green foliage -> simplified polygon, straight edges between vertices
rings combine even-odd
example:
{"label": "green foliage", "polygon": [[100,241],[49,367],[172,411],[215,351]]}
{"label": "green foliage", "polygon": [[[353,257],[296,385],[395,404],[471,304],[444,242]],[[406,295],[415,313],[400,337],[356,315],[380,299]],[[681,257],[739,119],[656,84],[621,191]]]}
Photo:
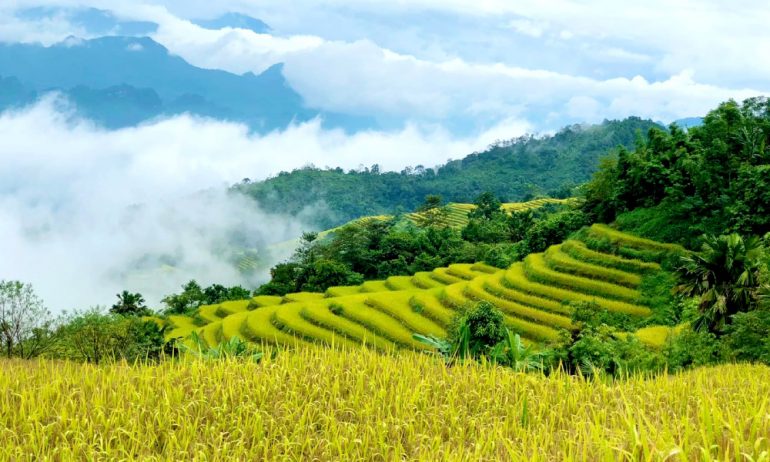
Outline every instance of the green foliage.
{"label": "green foliage", "polygon": [[523,372],[538,371],[544,369],[544,355],[542,351],[538,351],[532,347],[526,347],[523,343],[519,334],[513,334],[510,330],[506,329],[504,339],[494,346],[490,352],[490,357],[495,363],[509,367],[518,372]]}
{"label": "green foliage", "polygon": [[84,312],[72,314],[58,329],[59,341],[49,354],[53,357],[96,363],[124,359],[131,362],[139,360],[157,360],[165,353],[170,353],[164,338],[164,330],[154,322],[135,317],[128,317],[112,314],[105,314],[100,308],[94,308]]}
{"label": "green foliage", "polygon": [[736,233],[719,237],[705,236],[701,252],[684,256],[679,271],[682,281],[676,290],[686,296],[699,298],[700,317],[694,323],[696,330],[705,328],[714,333],[720,332],[734,314],[750,310],[756,307],[761,274],[763,267],[763,248],[758,238],[743,238]]}
{"label": "green foliage", "polygon": [[661,371],[664,365],[662,358],[659,355],[645,347],[639,340],[632,336],[624,338],[619,338],[615,329],[604,324],[597,327],[590,327],[580,331],[575,340],[567,349],[569,361],[569,366],[585,375],[593,375],[598,372],[605,373],[616,377],[643,371]]}
{"label": "green foliage", "polygon": [[386,214],[417,209],[427,195],[439,195],[447,202],[469,202],[487,190],[505,201],[517,201],[552,190],[566,191],[570,186],[586,182],[597,168],[600,159],[611,149],[621,145],[632,148],[638,132],[646,132],[657,124],[633,117],[620,121],[609,121],[597,126],[585,127],[576,126],[566,127],[551,137],[528,136],[492,145],[485,152],[472,154],[460,160],[451,161],[435,170],[419,166],[405,169],[401,172],[383,172],[376,166],[347,172],[339,168],[321,169],[311,166],[280,174],[263,182],[244,183],[232,187],[258,200],[264,210],[298,215],[309,206],[322,202],[324,207],[317,207],[316,225],[321,229],[328,229],[362,216]]}
{"label": "green foliage", "polygon": [[118,302],[113,305],[110,309],[110,313],[127,316],[143,316],[150,315],[151,311],[147,308],[143,296],[139,293],[132,293],[124,289],[121,293],[117,294]]}
{"label": "green foliage", "polygon": [[713,333],[707,332],[700,332],[689,329],[685,329],[675,336],[666,346],[663,351],[663,355],[667,363],[670,372],[674,372],[688,368],[716,364],[724,360],[726,354],[722,344]]}
{"label": "green foliage", "polygon": [[228,287],[218,284],[214,284],[203,289],[196,281],[192,280],[182,287],[182,292],[178,294],[172,294],[165,297],[162,301],[166,305],[165,314],[188,314],[203,305],[213,305],[232,300],[241,300],[250,298],[251,294],[249,291],[239,286]]}
{"label": "green foliage", "polygon": [[490,350],[497,344],[505,339],[506,328],[503,313],[490,303],[482,300],[463,313],[450,327],[448,340],[457,350],[473,357],[478,357],[489,354]]}
{"label": "green foliage", "polygon": [[770,310],[764,309],[760,309],[749,312],[735,314],[724,338],[725,343],[734,359],[741,361],[757,361],[770,364]]}
{"label": "green foliage", "polygon": [[53,339],[51,332],[53,321],[41,298],[35,292],[32,286],[18,281],[10,281],[0,280],[0,347],[5,355],[9,357],[16,355],[25,358],[36,356],[51,346]]}
{"label": "green foliage", "polygon": [[[585,210],[599,221],[608,222],[618,217],[621,226],[657,240],[676,242],[695,247],[701,234],[739,233],[745,235],[763,235],[770,230],[770,148],[770,101],[765,96],[746,100],[741,104],[731,101],[722,104],[706,116],[701,126],[684,131],[673,125],[667,130],[651,128],[646,141],[639,140],[633,153],[621,148],[615,157],[604,161],[586,190]],[[631,216],[622,216],[623,212],[631,212]]]}
{"label": "green foliage", "polygon": [[214,347],[209,347],[196,331],[193,331],[189,339],[193,346],[189,346],[183,343],[179,345],[181,351],[191,354],[199,358],[207,360],[219,360],[244,359],[259,363],[265,354],[253,348],[246,342],[235,336],[226,341],[220,343]]}

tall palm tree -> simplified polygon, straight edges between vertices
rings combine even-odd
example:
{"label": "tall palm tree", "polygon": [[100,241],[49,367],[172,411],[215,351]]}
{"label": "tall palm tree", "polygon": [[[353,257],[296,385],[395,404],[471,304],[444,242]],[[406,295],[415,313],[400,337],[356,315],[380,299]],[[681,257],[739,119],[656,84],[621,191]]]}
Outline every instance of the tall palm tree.
{"label": "tall palm tree", "polygon": [[117,293],[118,302],[111,307],[110,312],[126,316],[135,316],[147,314],[148,310],[145,304],[145,300],[141,294],[137,293],[131,293],[125,290],[118,294]]}
{"label": "tall palm tree", "polygon": [[756,305],[758,295],[762,249],[761,241],[757,237],[743,238],[737,233],[717,237],[713,236],[704,236],[704,242],[701,252],[682,257],[682,266],[678,269],[682,282],[676,287],[676,291],[687,296],[699,297],[699,306],[700,316],[696,321],[694,326],[698,331],[706,328],[712,332],[720,332],[733,314],[751,309]]}

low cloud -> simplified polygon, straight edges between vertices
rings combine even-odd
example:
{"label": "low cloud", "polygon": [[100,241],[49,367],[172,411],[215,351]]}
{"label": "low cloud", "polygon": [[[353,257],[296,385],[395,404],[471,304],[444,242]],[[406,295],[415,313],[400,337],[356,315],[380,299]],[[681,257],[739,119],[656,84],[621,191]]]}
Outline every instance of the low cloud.
{"label": "low cloud", "polygon": [[[227,192],[227,186],[247,177],[255,180],[308,164],[349,168],[378,163],[383,169],[398,170],[408,165],[431,166],[482,148],[495,139],[519,136],[530,127],[515,119],[471,139],[455,139],[442,129],[411,126],[394,133],[364,132],[353,135],[322,129],[319,120],[264,135],[250,134],[245,126],[182,116],[117,131],[105,131],[84,120],[74,119],[60,100],[51,96],[33,107],[0,115],[0,279],[17,279],[31,282],[55,311],[112,303],[116,293],[124,289],[142,292],[155,306],[162,296],[175,291],[190,278],[203,283],[242,284],[251,288],[266,278],[266,269],[246,277],[233,266],[233,250],[242,247],[264,249],[265,245],[297,237],[320,204],[309,204],[307,216],[291,217],[265,213],[250,199]],[[263,255],[269,264],[287,255]]]}

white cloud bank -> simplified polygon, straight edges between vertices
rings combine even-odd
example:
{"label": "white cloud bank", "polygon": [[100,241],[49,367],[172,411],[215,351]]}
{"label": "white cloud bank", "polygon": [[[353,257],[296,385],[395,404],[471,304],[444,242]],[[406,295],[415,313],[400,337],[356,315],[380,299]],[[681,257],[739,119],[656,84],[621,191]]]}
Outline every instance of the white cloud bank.
{"label": "white cloud bank", "polygon": [[[244,279],[225,258],[222,245],[237,239],[252,247],[296,237],[306,226],[298,219],[263,213],[251,200],[225,193],[227,185],[246,177],[257,179],[309,163],[350,168],[378,163],[385,169],[400,169],[407,165],[433,165],[478,149],[495,139],[522,135],[529,127],[513,120],[473,140],[455,139],[441,129],[424,130],[411,126],[397,133],[366,132],[348,136],[340,131],[324,131],[317,120],[263,136],[249,134],[244,126],[181,116],[138,127],[109,132],[82,121],[72,120],[49,99],[24,111],[0,114],[0,279],[17,279],[31,282],[55,311],[111,303],[120,289],[142,292],[153,304],[193,277],[203,283],[243,284],[254,286],[258,281]],[[161,269],[171,260],[176,270]]]}

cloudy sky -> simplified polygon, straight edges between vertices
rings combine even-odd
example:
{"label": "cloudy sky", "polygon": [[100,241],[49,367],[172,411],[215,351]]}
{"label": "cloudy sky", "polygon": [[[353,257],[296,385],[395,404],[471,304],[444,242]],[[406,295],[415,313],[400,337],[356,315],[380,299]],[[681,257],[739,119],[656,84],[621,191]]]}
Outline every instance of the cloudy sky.
{"label": "cloudy sky", "polygon": [[[285,63],[284,76],[310,107],[374,117],[390,122],[386,129],[353,134],[324,130],[317,120],[265,135],[250,134],[244,126],[183,116],[110,133],[86,121],[71,121],[50,97],[30,108],[0,115],[0,279],[19,279],[32,282],[55,311],[109,303],[122,288],[141,291],[154,303],[188,279],[252,286],[222,261],[218,245],[234,232],[247,232],[256,242],[289,238],[306,228],[301,219],[264,214],[257,206],[224,194],[225,186],[246,177],[259,179],[306,164],[352,168],[376,163],[397,171],[407,165],[433,165],[483,148],[493,140],[516,137],[527,132],[548,133],[568,123],[592,122],[635,115],[664,122],[703,114],[723,100],[770,94],[770,7],[759,1],[671,1],[621,2],[606,0],[380,0],[272,1],[250,0],[102,0],[4,0],[0,5],[0,41],[54,44],[72,35],[90,39],[97,34],[65,12],[67,8],[90,7],[109,10],[122,21],[149,21],[159,24],[152,38],[194,65],[238,73],[262,71],[275,63]],[[230,28],[211,30],[194,25],[195,20],[213,18],[234,11],[265,21],[271,28],[269,34]],[[167,272],[134,271],[138,262],[151,269],[161,266],[154,256],[175,254],[178,267]],[[38,7],[65,7],[49,17],[35,18],[19,12]]]}

